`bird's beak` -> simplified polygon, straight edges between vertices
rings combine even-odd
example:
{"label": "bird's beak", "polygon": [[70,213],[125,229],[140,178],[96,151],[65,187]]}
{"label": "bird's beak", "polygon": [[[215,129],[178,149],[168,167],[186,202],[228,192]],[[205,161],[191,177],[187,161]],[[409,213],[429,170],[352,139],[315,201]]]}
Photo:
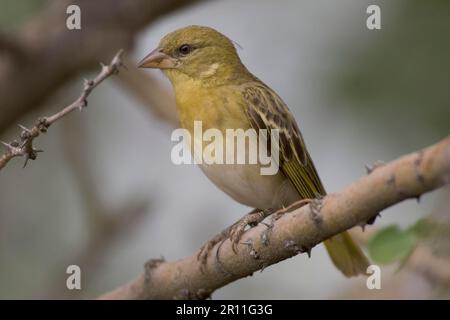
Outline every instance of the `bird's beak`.
{"label": "bird's beak", "polygon": [[140,61],[138,65],[139,68],[149,68],[168,69],[175,68],[176,66],[176,60],[168,55],[164,53],[163,53],[161,48],[157,48],[151,52]]}

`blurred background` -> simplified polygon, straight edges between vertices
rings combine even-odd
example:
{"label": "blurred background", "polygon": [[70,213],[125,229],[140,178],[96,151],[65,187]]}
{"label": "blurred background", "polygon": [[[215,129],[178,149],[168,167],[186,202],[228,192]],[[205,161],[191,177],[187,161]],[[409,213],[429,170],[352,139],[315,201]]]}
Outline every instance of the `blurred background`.
{"label": "blurred background", "polygon": [[[176,123],[172,93],[168,82],[158,70],[136,70],[136,63],[155,47],[161,37],[177,28],[193,24],[210,26],[222,32],[240,45],[239,53],[246,67],[281,95],[295,115],[326,188],[331,192],[339,190],[366,173],[364,166],[379,160],[386,161],[435,143],[450,134],[450,3],[446,1],[399,0],[395,1],[328,0],[162,1],[91,1],[0,0],[0,140],[9,141],[21,133],[16,124],[31,125],[37,117],[51,114],[73,101],[79,94],[83,79],[95,76],[101,62],[107,63],[119,48],[126,49],[128,69],[102,83],[90,96],[88,109],[70,115],[51,127],[48,134],[37,139],[35,145],[46,151],[22,170],[23,159],[13,159],[0,173],[0,298],[92,298],[130,280],[143,270],[144,263],[151,258],[177,259],[192,254],[207,240],[250,210],[224,195],[193,165],[175,166],[170,159],[170,134]],[[367,290],[364,277],[348,280],[333,267],[322,245],[313,249],[311,258],[301,255],[274,265],[251,277],[237,281],[215,292],[213,298],[233,299],[418,298],[450,298],[450,191],[448,187],[422,197],[420,203],[410,200],[383,211],[373,227],[353,232],[377,264],[382,264],[382,290]],[[80,265],[82,272],[82,291],[66,289],[66,267],[72,264]],[[81,9],[81,30],[67,30],[65,22],[68,4],[78,4]],[[372,3],[381,7],[381,30],[368,30],[366,9]]]}

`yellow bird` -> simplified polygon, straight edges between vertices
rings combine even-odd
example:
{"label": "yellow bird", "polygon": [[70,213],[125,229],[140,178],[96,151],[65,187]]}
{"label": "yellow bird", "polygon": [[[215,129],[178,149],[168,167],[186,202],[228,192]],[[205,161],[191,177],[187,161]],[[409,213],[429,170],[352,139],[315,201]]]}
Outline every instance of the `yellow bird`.
{"label": "yellow bird", "polygon": [[[161,69],[173,86],[176,98],[177,110],[182,127],[193,133],[195,121],[201,121],[203,129],[216,128],[225,134],[226,129],[253,129],[279,130],[279,161],[280,169],[276,175],[260,175],[260,164],[201,164],[201,169],[213,183],[237,201],[256,209],[231,228],[229,234],[234,242],[238,241],[246,225],[254,225],[268,215],[264,213],[286,207],[296,201],[303,199],[314,199],[326,193],[309,154],[295,119],[282,99],[271,89],[248,71],[241,61],[231,40],[212,28],[201,26],[188,26],[168,34],[161,40],[159,46],[140,62],[139,67]],[[354,242],[348,233],[344,232],[325,241],[324,243],[333,263],[346,277],[365,273],[369,263],[361,250]],[[216,241],[207,246],[208,251]]]}

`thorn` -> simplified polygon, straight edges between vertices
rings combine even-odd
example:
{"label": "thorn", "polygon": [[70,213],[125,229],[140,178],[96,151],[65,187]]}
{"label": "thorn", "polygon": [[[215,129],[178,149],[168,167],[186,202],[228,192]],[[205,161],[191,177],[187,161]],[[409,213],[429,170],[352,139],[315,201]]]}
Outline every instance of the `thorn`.
{"label": "thorn", "polygon": [[311,258],[311,255],[312,247],[305,247],[307,246],[303,247],[303,246],[301,247],[299,252],[302,253],[306,253],[308,256],[308,258]]}
{"label": "thorn", "polygon": [[18,127],[22,129],[24,131],[28,133],[32,132],[27,128],[24,126],[20,124],[18,124]]}
{"label": "thorn", "polygon": [[25,156],[25,160],[24,164],[22,168],[25,168],[28,163],[28,161],[30,158],[29,153],[26,153]]}
{"label": "thorn", "polygon": [[312,258],[311,257],[312,248],[308,248],[307,250],[306,248],[306,252],[308,256],[308,258]]}
{"label": "thorn", "polygon": [[3,141],[0,141],[0,143],[6,147],[9,151],[12,151],[14,148],[12,145]]}
{"label": "thorn", "polygon": [[37,149],[31,149],[30,151],[25,153],[25,161],[23,167],[24,169],[28,163],[29,160],[36,160],[37,158],[37,153],[43,152],[43,150]]}
{"label": "thorn", "polygon": [[19,124],[18,123],[18,127],[22,130],[20,134],[21,139],[22,141],[26,141],[31,135],[31,131],[27,128]]}
{"label": "thorn", "polygon": [[372,225],[378,217],[381,217],[381,215],[382,214],[378,213],[371,218],[366,221],[366,225]]}
{"label": "thorn", "polygon": [[371,174],[373,171],[382,166],[385,164],[383,161],[378,160],[376,161],[375,161],[373,165],[368,165],[366,164],[365,166],[367,174]]}
{"label": "thorn", "polygon": [[109,67],[109,66],[102,63],[100,63],[102,70],[100,71],[105,72],[107,72]]}
{"label": "thorn", "polygon": [[359,225],[361,228],[363,232],[365,232],[366,226],[372,224],[373,224],[373,223],[375,220],[376,216],[374,217],[373,217],[370,219],[368,221],[359,223]]}
{"label": "thorn", "polygon": [[79,111],[80,111],[84,110],[82,109],[88,106],[88,103],[86,99],[84,99],[80,101],[79,108],[78,106]]}

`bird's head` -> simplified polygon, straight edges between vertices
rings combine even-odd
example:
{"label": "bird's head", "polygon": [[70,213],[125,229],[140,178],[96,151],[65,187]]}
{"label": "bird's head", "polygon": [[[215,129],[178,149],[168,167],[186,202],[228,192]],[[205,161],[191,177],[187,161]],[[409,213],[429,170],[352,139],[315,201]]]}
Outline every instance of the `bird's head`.
{"label": "bird's head", "polygon": [[246,71],[240,60],[232,41],[222,34],[211,28],[202,26],[188,26],[172,32],[163,37],[157,48],[145,57],[139,64],[139,68],[157,68],[162,70],[174,84],[188,77],[195,80],[206,80],[211,83],[223,83],[227,81],[232,81],[242,76]]}

